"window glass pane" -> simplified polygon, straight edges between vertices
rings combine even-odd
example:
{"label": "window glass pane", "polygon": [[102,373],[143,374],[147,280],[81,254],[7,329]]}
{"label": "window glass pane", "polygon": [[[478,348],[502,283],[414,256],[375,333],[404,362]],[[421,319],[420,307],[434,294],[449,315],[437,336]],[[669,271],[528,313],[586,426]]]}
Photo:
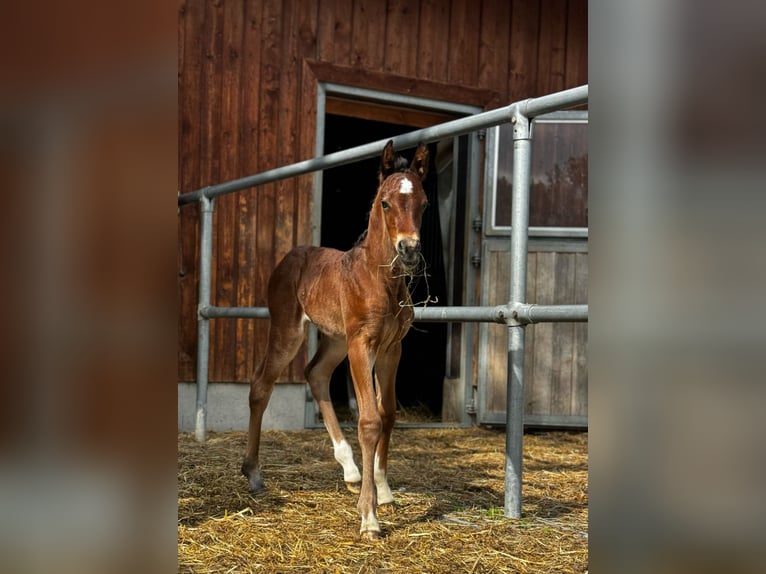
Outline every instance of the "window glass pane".
{"label": "window glass pane", "polygon": [[[587,195],[588,177],[587,122],[536,122],[533,129],[532,158],[531,174],[532,180],[530,203],[530,226],[555,227],[588,227]],[[511,226],[511,212],[513,152],[512,125],[500,125],[498,147],[498,173],[494,220],[494,226]]]}

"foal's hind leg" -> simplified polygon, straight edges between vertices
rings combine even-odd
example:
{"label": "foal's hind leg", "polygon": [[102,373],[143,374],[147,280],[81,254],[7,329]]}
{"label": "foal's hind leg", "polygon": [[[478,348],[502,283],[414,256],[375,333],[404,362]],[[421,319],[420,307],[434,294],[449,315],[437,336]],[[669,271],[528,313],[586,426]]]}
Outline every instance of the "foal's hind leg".
{"label": "foal's hind leg", "polygon": [[275,380],[284,370],[296,354],[305,336],[305,325],[302,319],[302,312],[296,300],[294,309],[279,308],[270,308],[271,319],[267,349],[261,367],[251,385],[249,396],[250,414],[247,450],[241,469],[248,481],[249,489],[254,494],[266,489],[259,466],[259,450],[262,419],[270,398]]}
{"label": "foal's hind leg", "polygon": [[347,352],[347,347],[344,339],[322,336],[316,354],[306,368],[305,373],[314,398],[317,402],[326,428],[332,440],[335,458],[342,466],[347,487],[353,492],[358,492],[361,481],[361,475],[353,459],[353,453],[341,430],[330,398],[329,387],[332,373],[335,369],[346,356]]}

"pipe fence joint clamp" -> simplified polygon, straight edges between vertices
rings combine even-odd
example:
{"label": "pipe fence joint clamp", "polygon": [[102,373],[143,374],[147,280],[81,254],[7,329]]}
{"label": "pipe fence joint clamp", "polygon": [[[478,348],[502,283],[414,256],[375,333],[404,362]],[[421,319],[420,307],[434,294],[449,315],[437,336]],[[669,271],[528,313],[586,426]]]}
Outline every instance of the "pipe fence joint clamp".
{"label": "pipe fence joint clamp", "polygon": [[524,326],[530,322],[528,315],[531,305],[522,303],[515,302],[510,304],[506,307],[507,311],[506,324],[510,327]]}
{"label": "pipe fence joint clamp", "polygon": [[202,193],[199,199],[201,211],[206,212],[212,212],[214,205],[214,198],[207,197],[207,190],[211,188],[207,187],[202,190]]}
{"label": "pipe fence joint clamp", "polygon": [[516,107],[512,116],[511,121],[513,128],[513,140],[531,139],[530,128],[530,122],[528,117],[524,115],[519,111],[519,107]]}
{"label": "pipe fence joint clamp", "polygon": [[493,312],[494,314],[495,322],[502,324],[508,324],[511,313],[509,306],[505,305],[500,305],[495,307]]}

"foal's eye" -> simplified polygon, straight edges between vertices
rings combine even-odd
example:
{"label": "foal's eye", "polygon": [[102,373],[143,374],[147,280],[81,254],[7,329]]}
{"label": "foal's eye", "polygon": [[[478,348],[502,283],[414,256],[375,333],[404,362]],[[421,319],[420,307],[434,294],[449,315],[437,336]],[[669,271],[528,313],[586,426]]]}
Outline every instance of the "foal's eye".
{"label": "foal's eye", "polygon": [[384,210],[388,210],[390,207],[390,205],[388,201],[382,200],[381,203],[381,205]]}

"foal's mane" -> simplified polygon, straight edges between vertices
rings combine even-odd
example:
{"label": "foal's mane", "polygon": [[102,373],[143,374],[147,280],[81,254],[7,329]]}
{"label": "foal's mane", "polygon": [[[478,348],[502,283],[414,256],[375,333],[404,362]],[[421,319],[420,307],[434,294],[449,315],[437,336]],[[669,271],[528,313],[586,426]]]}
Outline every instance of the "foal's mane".
{"label": "foal's mane", "polygon": [[396,157],[394,168],[395,172],[399,172],[412,171],[408,169],[408,161],[402,156],[400,155]]}

